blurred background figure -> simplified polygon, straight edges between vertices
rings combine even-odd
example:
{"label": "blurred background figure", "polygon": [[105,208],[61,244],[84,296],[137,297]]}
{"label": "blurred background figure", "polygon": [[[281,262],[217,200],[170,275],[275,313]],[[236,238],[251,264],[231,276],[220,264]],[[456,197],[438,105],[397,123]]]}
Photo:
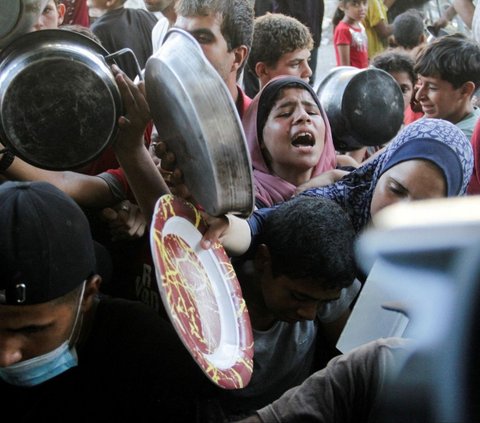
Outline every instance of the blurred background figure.
{"label": "blurred background figure", "polygon": [[63,24],[68,25],[80,25],[86,27],[90,27],[90,20],[89,13],[87,5],[86,0],[61,0],[59,2],[65,6],[65,14]]}

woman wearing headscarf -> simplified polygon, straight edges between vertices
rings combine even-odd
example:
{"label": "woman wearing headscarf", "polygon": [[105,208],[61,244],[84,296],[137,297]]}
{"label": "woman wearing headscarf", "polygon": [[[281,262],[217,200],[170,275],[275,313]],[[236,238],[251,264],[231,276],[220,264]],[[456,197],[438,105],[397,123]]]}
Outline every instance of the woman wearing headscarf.
{"label": "woman wearing headscarf", "polygon": [[[307,190],[300,195],[327,197],[339,203],[348,213],[356,230],[360,232],[370,221],[372,216],[384,207],[399,201],[458,196],[464,194],[473,169],[473,154],[471,144],[458,127],[444,120],[438,119],[423,119],[406,126],[391,143],[384,152],[374,159],[350,173],[333,185]],[[392,173],[400,168],[398,176],[392,179]]]}
{"label": "woman wearing headscarf", "polygon": [[334,169],[336,165],[336,155],[328,119],[314,91],[310,85],[299,78],[289,76],[276,78],[270,81],[254,99],[243,119],[243,125],[252,162],[256,194],[256,204],[258,208],[270,206],[287,200],[293,196],[297,187],[323,172]]}

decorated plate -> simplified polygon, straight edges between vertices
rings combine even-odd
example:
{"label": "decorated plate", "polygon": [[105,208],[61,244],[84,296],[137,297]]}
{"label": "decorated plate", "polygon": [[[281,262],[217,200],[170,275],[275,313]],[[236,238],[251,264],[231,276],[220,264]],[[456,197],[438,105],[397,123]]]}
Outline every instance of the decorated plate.
{"label": "decorated plate", "polygon": [[176,331],[196,362],[210,379],[222,388],[229,389],[243,388],[249,383],[253,368],[253,337],[248,312],[237,277],[226,253],[218,242],[208,250],[201,249],[199,243],[207,227],[197,209],[191,204],[171,195],[164,195],[157,201],[151,225],[150,238],[157,279],[162,300]]}

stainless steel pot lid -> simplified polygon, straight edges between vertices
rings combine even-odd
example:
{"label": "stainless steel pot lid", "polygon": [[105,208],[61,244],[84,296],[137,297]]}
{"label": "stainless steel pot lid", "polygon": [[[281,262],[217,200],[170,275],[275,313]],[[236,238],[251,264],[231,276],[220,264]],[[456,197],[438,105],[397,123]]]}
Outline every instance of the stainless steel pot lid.
{"label": "stainless steel pot lid", "polygon": [[147,62],[145,72],[145,84],[147,99],[159,137],[175,153],[178,166],[183,172],[186,184],[196,200],[210,215],[219,215],[229,212],[244,216],[251,214],[254,206],[254,195],[251,162],[242,125],[232,98],[224,82],[206,58],[196,40],[187,32],[173,27],[168,33],[161,48]]}
{"label": "stainless steel pot lid", "polygon": [[103,58],[109,53],[90,38],[75,32],[58,29],[30,32],[18,38],[0,53],[0,138],[14,153],[26,161],[38,167],[55,170],[75,169],[93,160],[106,148],[117,132],[117,120],[121,113],[121,96],[110,69]]}
{"label": "stainless steel pot lid", "polygon": [[320,83],[317,91],[320,101],[326,112],[332,129],[332,133],[335,146],[338,151],[349,151],[366,146],[378,146],[390,141],[396,134],[400,128],[403,121],[404,111],[404,102],[402,93],[398,84],[392,76],[383,70],[375,68],[360,69],[349,66],[340,66],[332,69]]}

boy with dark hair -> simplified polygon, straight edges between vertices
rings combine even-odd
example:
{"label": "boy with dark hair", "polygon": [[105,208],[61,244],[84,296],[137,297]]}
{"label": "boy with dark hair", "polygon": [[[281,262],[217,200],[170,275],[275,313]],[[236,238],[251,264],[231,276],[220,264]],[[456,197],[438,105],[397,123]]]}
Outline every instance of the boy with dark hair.
{"label": "boy with dark hair", "polygon": [[393,22],[393,40],[395,46],[410,51],[425,43],[426,42],[425,27],[423,18],[417,9],[410,9],[397,16]]}
{"label": "boy with dark hair", "polygon": [[254,33],[251,51],[247,61],[247,73],[255,78],[246,88],[248,96],[252,97],[269,81],[273,78],[280,75],[290,75],[297,76],[309,83],[312,73],[309,63],[313,46],[313,40],[309,29],[295,18],[280,13],[268,14],[255,18]]}
{"label": "boy with dark hair", "polygon": [[338,353],[334,348],[337,339],[350,312],[349,306],[358,292],[360,283],[355,281],[354,242],[354,232],[350,220],[340,206],[328,199],[299,196],[279,205],[266,220],[261,242],[255,250],[251,260],[234,263],[248,308],[254,336],[254,368],[251,381],[247,387],[239,390],[220,393],[220,400],[227,415],[242,416],[270,402],[288,389],[299,384],[317,369],[323,367],[329,358]]}
{"label": "boy with dark hair", "polygon": [[472,105],[472,96],[480,85],[480,47],[477,43],[461,34],[454,34],[441,37],[436,39],[425,47],[419,54],[416,61],[415,70],[418,75],[417,91],[415,98],[419,102],[426,117],[444,119],[457,125],[470,140],[476,122],[480,114],[480,109]]}

